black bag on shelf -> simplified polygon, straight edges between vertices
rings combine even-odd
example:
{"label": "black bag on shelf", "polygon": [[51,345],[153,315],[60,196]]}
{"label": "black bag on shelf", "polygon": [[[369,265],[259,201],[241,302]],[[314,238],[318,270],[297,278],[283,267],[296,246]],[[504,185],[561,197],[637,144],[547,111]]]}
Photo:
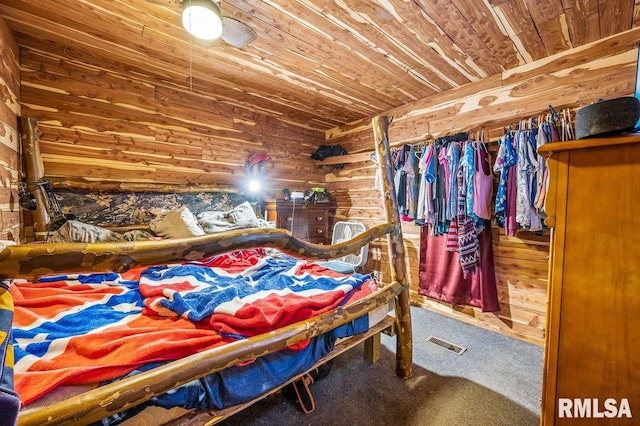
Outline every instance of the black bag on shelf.
{"label": "black bag on shelf", "polygon": [[[334,145],[320,145],[320,146],[315,153],[311,155],[311,158],[315,160],[321,161],[328,157],[344,155],[349,153],[339,144]],[[336,164],[335,167],[340,169],[344,167],[344,164]]]}

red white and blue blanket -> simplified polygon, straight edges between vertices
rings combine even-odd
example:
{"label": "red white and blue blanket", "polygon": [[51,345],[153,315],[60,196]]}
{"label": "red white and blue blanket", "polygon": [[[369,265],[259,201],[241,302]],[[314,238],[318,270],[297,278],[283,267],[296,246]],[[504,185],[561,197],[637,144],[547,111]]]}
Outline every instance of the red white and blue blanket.
{"label": "red white and blue blanket", "polygon": [[276,252],[275,256],[267,255],[264,250],[244,250],[214,257],[207,261],[139,268],[120,275],[115,273],[59,276],[41,279],[34,283],[16,281],[11,288],[15,306],[13,337],[15,353],[15,386],[23,404],[28,404],[61,384],[94,383],[119,377],[144,364],[176,359],[238,339],[262,333],[309,318],[372,293],[376,288],[367,275],[356,274],[348,276],[334,272],[316,263],[296,259]]}

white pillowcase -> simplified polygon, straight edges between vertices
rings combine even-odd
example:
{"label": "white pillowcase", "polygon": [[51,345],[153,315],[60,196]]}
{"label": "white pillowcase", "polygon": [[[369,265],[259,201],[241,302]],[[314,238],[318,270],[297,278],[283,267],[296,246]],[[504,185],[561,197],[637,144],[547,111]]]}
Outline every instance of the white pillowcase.
{"label": "white pillowcase", "polygon": [[210,234],[214,233],[221,232],[232,229],[236,226],[228,221],[226,217],[226,213],[222,211],[205,211],[198,214],[197,219],[199,224],[206,234]]}
{"label": "white pillowcase", "polygon": [[166,238],[186,238],[205,235],[205,233],[198,223],[192,212],[185,206],[176,211],[170,211],[159,215],[150,221],[150,229],[157,235]]}
{"label": "white pillowcase", "polygon": [[255,227],[257,224],[257,217],[253,208],[248,201],[237,206],[228,213],[229,219],[233,223],[238,227]]}
{"label": "white pillowcase", "polygon": [[249,228],[258,226],[258,220],[252,206],[249,202],[244,202],[227,212],[219,211],[205,211],[198,214],[197,219],[204,232],[208,234],[224,231],[237,228]]}

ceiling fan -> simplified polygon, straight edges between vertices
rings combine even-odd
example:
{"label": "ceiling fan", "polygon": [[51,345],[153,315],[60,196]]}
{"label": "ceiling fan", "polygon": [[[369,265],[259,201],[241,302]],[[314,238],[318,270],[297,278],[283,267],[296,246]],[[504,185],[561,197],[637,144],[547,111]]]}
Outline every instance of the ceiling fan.
{"label": "ceiling fan", "polygon": [[220,0],[182,0],[182,23],[184,28],[195,37],[209,41],[220,38],[229,44],[237,48],[242,48],[248,45],[257,38],[257,33],[250,27],[246,24],[234,18],[223,16],[220,11]]}

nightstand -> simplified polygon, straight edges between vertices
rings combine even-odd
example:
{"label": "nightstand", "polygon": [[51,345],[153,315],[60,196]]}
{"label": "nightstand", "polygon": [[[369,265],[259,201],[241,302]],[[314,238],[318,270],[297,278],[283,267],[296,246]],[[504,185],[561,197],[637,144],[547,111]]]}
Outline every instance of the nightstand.
{"label": "nightstand", "polygon": [[276,224],[277,228],[285,229],[291,231],[294,236],[309,242],[317,244],[329,244],[331,236],[330,219],[330,211],[332,206],[328,203],[322,204],[307,203],[302,200],[276,201]]}

